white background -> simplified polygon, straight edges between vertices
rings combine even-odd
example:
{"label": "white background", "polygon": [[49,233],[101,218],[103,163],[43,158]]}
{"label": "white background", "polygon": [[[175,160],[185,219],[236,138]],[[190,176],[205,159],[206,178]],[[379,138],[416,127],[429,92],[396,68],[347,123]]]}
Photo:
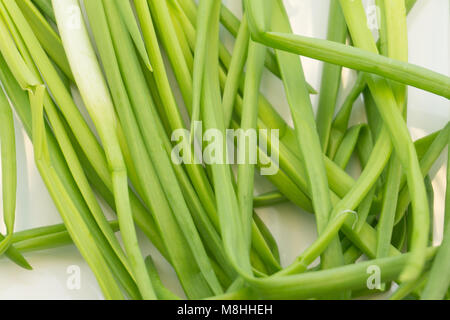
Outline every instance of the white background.
{"label": "white background", "polygon": [[[34,271],[23,270],[4,258],[0,258],[0,299],[101,299],[102,295],[94,277],[75,247],[70,246],[61,248],[25,254]],[[408,17],[410,62],[423,66],[444,74],[449,75],[449,31],[450,0],[418,0],[416,5]],[[18,191],[16,231],[62,222],[34,165],[32,146],[20,123],[16,120],[16,130],[18,165]],[[277,240],[280,249],[283,266],[288,264],[312,242],[316,235],[313,216],[303,212],[291,204],[283,204],[272,208],[258,210]],[[412,137],[416,139],[441,128],[450,120],[450,105],[447,99],[410,87],[409,92],[408,122]],[[295,32],[302,35],[325,38],[326,36],[329,0],[284,0]],[[444,155],[433,168],[435,197],[435,244],[439,243],[442,237],[442,228],[445,185]],[[287,120],[290,121],[288,108],[281,83],[271,75],[266,74],[263,80],[262,89]],[[178,294],[182,295],[174,273],[146,239],[140,234],[144,254],[152,253],[164,283]],[[306,58],[302,58],[307,79],[315,88],[319,89],[322,63]],[[67,268],[73,265],[79,266],[81,270],[81,288],[77,290],[69,290],[66,285],[68,277]],[[343,92],[340,98],[341,102],[350,88],[355,77],[353,71],[343,70]],[[351,120],[353,124],[364,120],[362,101],[358,100]],[[224,0],[226,4],[240,15],[240,0]],[[271,186],[259,178],[256,184],[258,192],[270,190]],[[232,39],[224,31],[223,36],[227,44],[232,45]],[[313,104],[317,106],[317,96],[312,96]],[[0,222],[0,230],[4,235],[5,227]],[[369,6],[371,1],[365,1]]]}

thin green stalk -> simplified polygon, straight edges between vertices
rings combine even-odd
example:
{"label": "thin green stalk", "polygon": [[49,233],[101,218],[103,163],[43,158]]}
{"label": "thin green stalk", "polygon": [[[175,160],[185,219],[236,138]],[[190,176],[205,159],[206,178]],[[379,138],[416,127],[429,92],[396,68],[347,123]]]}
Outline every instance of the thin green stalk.
{"label": "thin green stalk", "polygon": [[348,129],[346,134],[345,134],[341,144],[340,145],[333,160],[333,161],[343,169],[347,167],[349,161],[356,147],[358,142],[361,129],[365,127],[361,123],[360,125],[356,125]]}
{"label": "thin green stalk", "polygon": [[[214,299],[232,299],[236,298],[241,299],[297,299],[320,298],[333,292],[338,293],[344,290],[355,290],[362,289],[367,287],[367,268],[374,265],[378,266],[381,270],[380,274],[382,283],[398,279],[399,276],[411,257],[411,253],[394,257],[372,260],[346,266],[314,272],[309,272],[297,275],[293,275],[280,278],[276,277],[267,278],[257,283],[251,288],[245,288],[227,295],[216,297]],[[427,255],[427,260],[431,260],[435,254],[435,248],[431,248],[426,251]]]}
{"label": "thin green stalk", "polygon": [[[448,138],[450,134],[450,122],[445,127],[438,135],[434,140],[427,150],[420,159],[421,174],[423,178],[427,175],[433,165],[448,143]],[[397,208],[395,216],[395,223],[397,224],[405,214],[406,211],[411,201],[411,198],[408,187],[406,185],[404,177],[402,177],[401,185]]]}
{"label": "thin green stalk", "polygon": [[207,36],[210,25],[212,25],[211,21],[210,21],[214,4],[217,0],[200,0],[196,23],[197,29],[196,35],[193,72],[193,89],[192,93],[193,97],[192,103],[191,122],[191,139],[193,136],[195,122],[199,120],[200,116],[200,101],[202,93],[202,82],[204,79],[203,75],[204,73],[207,50],[208,50]]}
{"label": "thin green stalk", "polygon": [[399,187],[400,187],[401,168],[401,164],[395,156],[390,162],[388,170],[388,180],[385,184],[385,187],[383,193],[383,202],[379,222],[377,228],[377,257],[382,258],[388,256],[391,242],[395,219],[395,211],[397,204]]}
{"label": "thin green stalk", "polygon": [[[331,127],[332,122],[337,101],[338,91],[339,91],[342,66],[325,63],[323,67],[321,85],[319,96],[319,101],[316,120],[317,124],[317,128],[323,150],[327,150]],[[329,12],[327,40],[334,41],[340,43],[345,43],[347,36],[347,26],[339,4],[337,1],[331,1]]]}
{"label": "thin green stalk", "polygon": [[[254,168],[256,161],[256,148],[253,148],[256,143],[256,134],[252,137],[251,133],[248,140],[245,134],[240,137],[244,137],[244,141],[238,144],[238,158],[243,162],[238,166],[237,193],[242,221],[242,227],[244,231],[244,239],[249,247],[251,244],[251,232],[253,209]],[[258,108],[258,96],[266,52],[265,47],[250,41],[247,63],[247,69],[243,102],[243,114],[241,120],[241,129],[245,132],[256,132]],[[224,126],[227,127],[227,121]]]}
{"label": "thin green stalk", "polygon": [[[444,236],[435,259],[431,268],[427,282],[421,295],[421,299],[430,300],[443,299],[447,293],[450,285],[450,242],[450,183],[449,185],[450,177],[450,162],[448,159],[447,164],[447,184],[445,200]],[[450,160],[450,149],[449,147],[448,155]]]}
{"label": "thin green stalk", "polygon": [[14,124],[13,114],[8,101],[1,87],[0,88],[0,135],[2,182],[3,208],[3,219],[6,230],[6,237],[0,240],[0,255],[4,253],[10,246],[14,231],[16,204],[17,180],[16,150]]}
{"label": "thin green stalk", "polygon": [[414,281],[406,282],[402,283],[396,290],[389,298],[391,300],[401,300],[408,296],[409,295],[418,288],[422,286],[425,283],[429,276],[429,272],[425,272],[425,273],[421,275],[418,279]]}
{"label": "thin green stalk", "polygon": [[[20,252],[28,252],[54,248],[71,244],[74,244],[64,224],[57,224],[48,226],[29,229],[21,231],[15,233],[12,241]],[[119,231],[119,226],[117,221],[110,221],[109,223],[113,231],[115,232]]]}
{"label": "thin green stalk", "polygon": [[138,52],[146,67],[151,71],[153,71],[151,63],[149,59],[143,39],[137,22],[130,2],[128,1],[115,0],[115,3],[119,10],[121,14],[129,33]]}
{"label": "thin green stalk", "polygon": [[265,193],[264,193],[254,197],[253,202],[253,204],[254,208],[265,207],[269,207],[278,204],[286,202],[288,199],[279,191],[273,191]]}
{"label": "thin green stalk", "polygon": [[281,33],[279,32],[268,32],[258,35],[252,35],[254,40],[271,47],[331,63],[340,65],[345,67],[378,75],[408,85],[431,92],[450,99],[450,78],[446,76],[416,65],[381,56],[374,52],[369,50],[364,50],[346,45],[326,40],[311,38],[299,35]]}
{"label": "thin green stalk", "polygon": [[353,106],[356,100],[362,92],[366,85],[364,77],[364,73],[360,72],[350,92],[343,103],[331,125],[330,136],[328,145],[327,154],[330,159],[334,158],[337,151],[347,130]]}
{"label": "thin green stalk", "polygon": [[150,255],[145,260],[149,276],[151,279],[155,287],[155,290],[159,300],[180,300],[180,298],[169,290],[164,286],[160,279],[156,268]]}
{"label": "thin green stalk", "polygon": [[248,27],[246,15],[244,15],[237,35],[235,44],[231,58],[231,60],[227,75],[227,79],[224,86],[222,102],[223,106],[225,122],[225,127],[228,128],[233,114],[234,107],[236,96],[238,92],[241,76],[244,70],[245,61],[246,61],[249,48],[250,34]]}

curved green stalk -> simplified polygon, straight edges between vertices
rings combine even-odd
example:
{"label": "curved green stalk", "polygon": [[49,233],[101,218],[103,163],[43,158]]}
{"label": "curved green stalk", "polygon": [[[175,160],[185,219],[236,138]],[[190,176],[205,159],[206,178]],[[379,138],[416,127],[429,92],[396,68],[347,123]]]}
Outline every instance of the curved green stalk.
{"label": "curved green stalk", "polygon": [[[435,260],[433,263],[426,285],[421,295],[421,299],[428,300],[432,300],[443,299],[448,291],[450,284],[450,210],[450,160],[447,160],[447,186],[445,200],[444,236],[441,245],[438,250]],[[448,154],[448,159],[450,159],[450,148]]]}
{"label": "curved green stalk", "polygon": [[333,160],[339,166],[344,169],[346,168],[354,151],[356,147],[358,142],[361,129],[365,126],[361,124],[349,128],[343,138],[342,142],[339,147]]}
{"label": "curved green stalk", "polygon": [[254,208],[265,207],[267,207],[286,202],[288,199],[284,196],[282,192],[278,191],[272,191],[270,192],[264,193],[254,197],[253,202],[253,204]]}
{"label": "curved green stalk", "polygon": [[[319,93],[319,101],[316,118],[317,126],[317,130],[319,135],[323,150],[327,151],[331,127],[332,122],[339,92],[342,66],[325,63],[323,67],[321,85]],[[331,1],[329,11],[327,39],[330,41],[334,41],[340,43],[345,43],[347,36],[347,26],[339,4],[337,1]]]}
{"label": "curved green stalk", "polygon": [[346,45],[326,40],[311,38],[298,35],[275,32],[267,32],[256,36],[254,34],[254,40],[271,47],[331,63],[340,65],[349,68],[374,74],[428,91],[450,99],[450,78],[446,76],[416,65],[378,55],[372,51],[364,50]]}
{"label": "curved green stalk", "polygon": [[232,117],[235,101],[239,86],[241,76],[244,70],[244,66],[246,61],[249,48],[250,34],[247,22],[246,15],[244,15],[237,35],[235,44],[231,58],[231,61],[228,70],[227,77],[224,88],[222,101],[224,113],[225,127],[228,128]]}
{"label": "curved green stalk", "polygon": [[[242,221],[242,227],[244,231],[244,239],[249,247],[251,244],[251,233],[253,206],[254,168],[256,161],[256,151],[253,147],[252,138],[247,139],[245,134],[242,136],[245,141],[238,144],[238,155],[239,159],[244,160],[238,167],[237,193]],[[243,102],[243,114],[241,120],[241,128],[244,132],[252,131],[256,132],[258,108],[258,96],[266,52],[266,48],[254,42],[250,42],[247,63],[247,69]],[[225,127],[227,127],[227,119],[225,119]],[[254,137],[254,142],[256,145],[256,137]]]}
{"label": "curved green stalk", "polygon": [[331,127],[330,132],[330,136],[328,145],[327,154],[330,159],[334,158],[337,151],[347,130],[353,106],[356,100],[362,92],[366,85],[363,72],[360,72],[350,92],[347,96],[333,121]]}
{"label": "curved green stalk", "polygon": [[[422,174],[422,178],[426,176],[434,163],[448,143],[448,139],[450,132],[450,123],[448,123],[443,130],[439,132],[439,133],[427,150],[423,155],[420,160],[420,165]],[[411,197],[407,186],[406,185],[404,176],[402,178],[401,185],[397,208],[395,216],[395,222],[396,224],[401,221],[411,201]]]}
{"label": "curved green stalk", "polygon": [[17,181],[16,147],[15,146],[15,138],[13,114],[2,88],[0,88],[0,134],[1,156],[2,182],[3,206],[3,218],[7,234],[5,238],[0,240],[0,255],[4,253],[8,248],[10,246],[14,231],[16,203]]}
{"label": "curved green stalk", "polygon": [[193,98],[192,102],[191,123],[191,141],[193,141],[194,135],[194,130],[195,122],[199,121],[200,115],[200,109],[202,90],[202,81],[204,81],[205,63],[208,49],[207,36],[209,28],[212,24],[210,20],[212,15],[212,11],[217,0],[200,0],[196,26],[197,26],[196,39],[195,44],[196,42],[194,57],[193,75],[192,82],[193,89],[192,94]]}

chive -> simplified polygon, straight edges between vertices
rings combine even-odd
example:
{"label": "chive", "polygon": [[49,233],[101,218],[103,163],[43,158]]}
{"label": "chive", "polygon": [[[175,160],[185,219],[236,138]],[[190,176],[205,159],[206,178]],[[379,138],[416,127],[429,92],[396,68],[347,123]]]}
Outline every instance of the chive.
{"label": "chive", "polygon": [[339,166],[344,169],[346,168],[352,154],[356,147],[359,138],[360,132],[364,125],[356,125],[348,129],[346,134],[345,134],[341,144],[339,147],[333,160]]}
{"label": "chive", "polygon": [[174,294],[164,286],[160,279],[153,261],[151,257],[152,256],[148,256],[145,261],[147,268],[149,276],[151,279],[155,287],[155,290],[159,300],[180,300],[180,298]]}
{"label": "chive", "polygon": [[3,218],[7,234],[5,238],[0,240],[0,255],[7,250],[11,243],[14,231],[16,203],[17,181],[16,147],[15,142],[14,121],[12,111],[3,90],[0,87],[0,135],[1,157],[2,181],[3,207]]}
{"label": "chive", "polygon": [[389,298],[391,300],[401,300],[408,296],[410,294],[415,290],[420,287],[425,283],[428,278],[429,274],[429,272],[425,272],[421,277],[414,281],[406,282],[401,284],[396,290]]}
{"label": "chive", "polygon": [[[322,146],[323,150],[327,150],[332,120],[334,115],[340,83],[342,66],[325,63],[323,67],[322,74],[321,87],[319,97],[319,102],[317,112],[317,128]],[[327,40],[334,41],[340,43],[345,43],[347,36],[347,27],[339,3],[336,1],[331,1],[329,12]]]}
{"label": "chive", "polygon": [[376,53],[321,39],[315,39],[298,35],[288,34],[276,32],[267,32],[253,39],[269,46],[304,56],[343,66],[349,68],[374,74],[428,91],[450,99],[450,78],[444,75],[429,70],[416,65],[381,56]]}
{"label": "chive", "polygon": [[[433,164],[439,156],[448,143],[447,140],[450,133],[450,124],[447,124],[445,128],[439,133],[423,156],[421,157],[420,162],[421,172],[422,172],[421,176],[424,178],[431,168]],[[408,207],[411,200],[411,197],[409,193],[408,188],[405,184],[404,178],[402,177],[401,187],[399,195],[398,204],[395,216],[395,223],[398,223],[404,215]]]}
{"label": "chive", "polygon": [[218,0],[199,0],[199,8],[197,18],[196,44],[195,48],[192,84],[193,88],[192,94],[193,98],[192,102],[191,121],[191,136],[193,139],[193,133],[195,122],[199,121],[200,113],[200,103],[202,92],[202,85],[205,63],[207,48],[207,39],[208,27],[213,23],[210,21],[214,4]]}
{"label": "chive", "polygon": [[127,28],[140,56],[144,63],[147,68],[151,71],[153,71],[146,49],[139,27],[135,18],[133,10],[129,1],[124,1],[116,0],[115,3],[119,10],[121,14]]}
{"label": "chive", "polygon": [[424,289],[421,295],[421,299],[428,300],[435,299],[443,299],[447,293],[450,282],[449,264],[450,258],[450,235],[450,212],[450,190],[449,186],[450,176],[450,161],[447,161],[447,186],[445,200],[445,208],[444,231],[443,240],[439,248],[435,259],[431,268],[429,276]]}
{"label": "chive", "polygon": [[279,191],[271,191],[273,192],[268,192],[254,197],[253,201],[253,205],[255,208],[264,207],[270,207],[277,204],[283,203],[287,201],[287,198]]}
{"label": "chive", "polygon": [[347,130],[353,106],[356,100],[366,86],[366,83],[364,79],[364,73],[360,72],[350,92],[343,103],[332,123],[330,131],[330,135],[327,152],[328,157],[332,159],[334,158],[338,148],[342,141]]}
{"label": "chive", "polygon": [[[256,130],[257,117],[258,111],[258,98],[259,88],[262,76],[263,66],[266,51],[265,47],[250,41],[248,50],[247,69],[243,102],[243,114],[241,120],[241,129],[245,132],[252,130]],[[244,163],[238,166],[238,182],[237,192],[241,216],[242,216],[242,226],[244,233],[244,239],[249,247],[251,243],[251,230],[252,222],[254,182],[254,166],[253,164],[255,159],[251,159],[253,153],[255,157],[254,150],[250,150],[252,146],[251,138],[247,139],[245,136],[245,142],[238,144],[238,157],[244,160]],[[227,127],[227,120],[225,120],[225,126]],[[256,136],[254,141],[256,144]]]}
{"label": "chive", "polygon": [[222,98],[225,122],[225,126],[228,127],[232,117],[234,105],[238,89],[240,76],[243,72],[246,59],[249,48],[249,44],[250,34],[246,18],[244,14],[236,39],[236,41],[232,55],[223,92],[223,100]]}

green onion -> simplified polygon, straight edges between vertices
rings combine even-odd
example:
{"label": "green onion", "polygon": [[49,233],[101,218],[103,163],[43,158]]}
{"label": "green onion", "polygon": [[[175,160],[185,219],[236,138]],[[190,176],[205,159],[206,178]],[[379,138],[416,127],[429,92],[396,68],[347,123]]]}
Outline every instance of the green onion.
{"label": "green onion", "polygon": [[[256,130],[257,117],[258,111],[258,96],[266,52],[266,48],[254,42],[250,42],[247,63],[247,69],[243,102],[243,114],[241,120],[241,129],[244,130],[244,142],[240,142],[238,148],[238,157],[243,158],[245,163],[238,166],[238,185],[237,192],[240,210],[242,217],[242,227],[244,231],[244,235],[247,239],[246,242],[250,247],[251,241],[251,232],[253,207],[254,167],[252,157],[256,157],[255,151],[251,149],[252,145],[251,141],[251,134],[249,140],[245,136],[246,131]],[[227,121],[224,125],[227,126]]]}
{"label": "green onion", "polygon": [[16,149],[15,144],[15,138],[13,114],[3,90],[0,87],[0,134],[1,156],[2,180],[3,208],[3,218],[7,234],[5,238],[0,240],[0,255],[7,250],[10,245],[13,236],[15,220],[16,201],[17,181]]}
{"label": "green onion", "polygon": [[[340,85],[341,72],[342,68],[338,65],[329,64],[325,63],[323,67],[320,93],[319,96],[319,102],[317,112],[317,128],[322,146],[323,150],[327,150],[332,120],[334,115],[334,111],[336,106],[338,93]],[[329,12],[327,40],[334,41],[340,43],[345,43],[347,36],[347,28],[343,14],[339,4],[337,1],[331,1]]]}
{"label": "green onion", "polygon": [[450,189],[449,185],[450,177],[450,160],[447,163],[447,186],[445,200],[444,234],[442,243],[438,250],[436,257],[434,261],[427,281],[424,289],[421,295],[421,299],[431,300],[432,299],[443,299],[447,293],[450,282],[449,262],[450,260],[450,231]]}
{"label": "green onion", "polygon": [[278,32],[267,32],[254,37],[254,40],[262,43],[266,45],[330,63],[340,65],[345,67],[379,75],[387,78],[393,80],[425,90],[450,99],[450,78],[444,75],[429,70],[419,66],[393,59],[381,56],[368,50],[364,50],[325,40],[311,38],[298,35],[287,34]]}

